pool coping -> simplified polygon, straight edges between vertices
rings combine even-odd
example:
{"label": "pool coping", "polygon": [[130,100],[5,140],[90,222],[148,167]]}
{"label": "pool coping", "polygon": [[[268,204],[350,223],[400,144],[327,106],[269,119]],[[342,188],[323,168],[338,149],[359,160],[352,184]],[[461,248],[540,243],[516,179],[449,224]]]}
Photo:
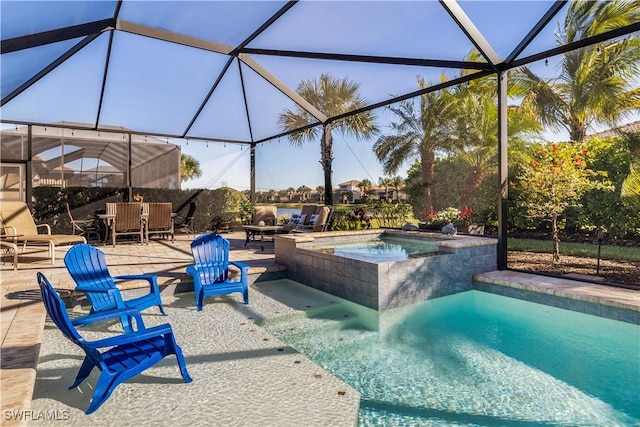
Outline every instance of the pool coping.
{"label": "pool coping", "polygon": [[633,324],[640,324],[640,290],[621,288],[608,285],[583,282],[565,278],[543,276],[510,270],[498,270],[474,275],[474,289],[547,305]]}

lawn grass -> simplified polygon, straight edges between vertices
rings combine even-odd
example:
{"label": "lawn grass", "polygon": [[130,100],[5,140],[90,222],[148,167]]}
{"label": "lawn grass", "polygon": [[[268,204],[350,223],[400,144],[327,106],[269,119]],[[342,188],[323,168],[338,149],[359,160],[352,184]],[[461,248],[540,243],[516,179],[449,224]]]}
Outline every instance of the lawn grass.
{"label": "lawn grass", "polygon": [[[519,251],[543,253],[552,253],[553,247],[552,241],[548,240],[525,239],[517,238],[508,238],[507,241],[508,250],[513,251]],[[602,244],[600,258],[602,259],[624,261],[640,261],[640,247],[627,247]],[[597,258],[598,244],[567,242],[560,242],[560,254],[564,255],[582,257]]]}

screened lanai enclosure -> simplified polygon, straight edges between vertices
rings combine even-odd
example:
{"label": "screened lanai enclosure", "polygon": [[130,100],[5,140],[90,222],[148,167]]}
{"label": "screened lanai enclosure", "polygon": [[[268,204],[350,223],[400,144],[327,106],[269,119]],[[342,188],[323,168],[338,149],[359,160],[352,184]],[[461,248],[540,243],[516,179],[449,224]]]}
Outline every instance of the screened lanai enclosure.
{"label": "screened lanai enclosure", "polygon": [[[104,1],[1,1],[1,92],[3,197],[31,200],[31,189],[49,179],[52,185],[73,185],[99,186],[117,180],[125,186],[180,187],[177,158],[189,149],[208,173],[239,172],[254,201],[257,191],[298,186],[290,178],[310,177],[302,183],[325,193],[323,200],[332,204],[337,184],[351,180],[379,180],[368,161],[374,158],[389,176],[400,169],[385,163],[384,138],[412,131],[417,141],[435,140],[454,128],[434,125],[432,134],[416,125],[402,111],[419,114],[430,98],[461,89],[488,91],[495,110],[483,125],[486,136],[482,150],[489,161],[478,158],[479,150],[467,156],[471,163],[490,165],[481,178],[492,183],[481,197],[492,199],[492,216],[498,225],[500,268],[505,268],[509,182],[508,157],[511,144],[521,144],[527,132],[517,128],[522,122],[508,118],[532,91],[511,91],[511,83],[535,75],[547,82],[560,77],[572,52],[583,56],[596,51],[606,62],[619,45],[638,39],[638,2],[622,2],[628,18],[580,29],[594,9],[586,2],[546,1]],[[411,164],[420,158],[408,147],[403,161],[397,162],[411,178]],[[562,131],[563,126],[538,127],[536,138],[543,139]],[[434,161],[445,161],[451,150],[434,144]],[[459,203],[442,197],[431,206],[436,209]],[[473,123],[485,120],[469,112],[459,113]],[[583,132],[595,133],[598,120],[585,124]],[[456,149],[469,152],[470,141],[461,141]],[[464,183],[454,190],[462,198]],[[569,128],[565,140],[573,138]]]}

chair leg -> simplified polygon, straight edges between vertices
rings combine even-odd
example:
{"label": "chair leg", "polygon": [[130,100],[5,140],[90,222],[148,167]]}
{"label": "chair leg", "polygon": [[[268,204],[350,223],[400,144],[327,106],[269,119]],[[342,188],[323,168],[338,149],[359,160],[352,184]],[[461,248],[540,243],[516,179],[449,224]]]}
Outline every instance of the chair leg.
{"label": "chair leg", "polygon": [[171,335],[165,338],[170,342],[168,343],[171,347],[172,351],[176,356],[180,371],[184,381],[188,383],[193,381],[189,374],[187,368],[185,360],[181,349],[175,341],[175,338],[172,333]]}
{"label": "chair leg", "polygon": [[202,293],[196,293],[195,297],[196,301],[197,312],[198,311],[202,311],[203,303],[204,298]]}
{"label": "chair leg", "polygon": [[243,292],[244,305],[249,303],[249,295],[248,288],[246,288]]}
{"label": "chair leg", "polygon": [[113,377],[102,372],[100,376],[97,384],[90,404],[87,410],[86,409],[86,414],[90,414],[96,411],[110,396],[115,388],[119,383],[117,380],[117,377]]}
{"label": "chair leg", "polygon": [[167,315],[164,310],[161,302],[159,305],[158,303],[158,307],[162,315],[165,316]]}
{"label": "chair leg", "polygon": [[54,244],[51,240],[49,243],[49,253],[51,260],[51,264],[55,264],[55,242]]}
{"label": "chair leg", "polygon": [[75,388],[79,385],[89,376],[94,366],[93,362],[87,357],[85,357],[80,369],[73,384],[68,388],[71,389]]}

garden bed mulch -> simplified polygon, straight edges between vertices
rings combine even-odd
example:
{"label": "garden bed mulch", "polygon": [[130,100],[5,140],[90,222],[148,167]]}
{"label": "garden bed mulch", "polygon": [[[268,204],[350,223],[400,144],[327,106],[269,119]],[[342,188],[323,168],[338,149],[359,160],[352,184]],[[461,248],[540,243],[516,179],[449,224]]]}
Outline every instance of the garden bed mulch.
{"label": "garden bed mulch", "polygon": [[541,253],[508,251],[508,268],[512,269],[521,270],[533,273],[543,273],[561,276],[568,274],[576,274],[588,276],[593,276],[594,280],[598,280],[597,277],[604,278],[605,283],[620,284],[635,287],[640,290],[640,261],[636,262],[627,262],[607,260],[600,260],[600,267],[599,274],[596,275],[597,267],[597,260],[593,258],[589,258],[569,256],[561,256],[559,264],[552,264],[552,254],[546,253]]}

